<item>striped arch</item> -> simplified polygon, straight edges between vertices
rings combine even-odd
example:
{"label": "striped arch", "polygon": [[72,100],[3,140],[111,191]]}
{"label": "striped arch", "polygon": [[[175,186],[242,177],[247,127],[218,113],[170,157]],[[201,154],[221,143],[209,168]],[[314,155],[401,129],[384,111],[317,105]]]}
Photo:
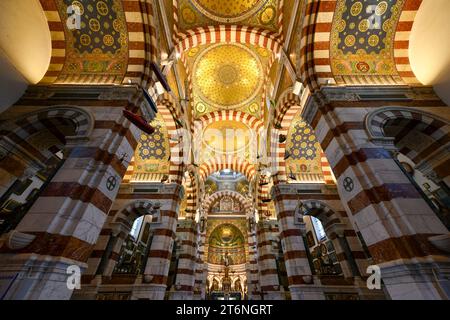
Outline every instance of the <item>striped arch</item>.
{"label": "striped arch", "polygon": [[424,123],[426,126],[422,127],[421,131],[437,140],[450,133],[450,125],[445,119],[440,119],[435,115],[426,112],[403,107],[386,107],[374,111],[366,116],[366,128],[371,138],[376,138],[385,137],[384,128],[388,121],[402,118],[407,120]]}
{"label": "striped arch", "polygon": [[179,34],[176,40],[176,50],[180,54],[190,49],[200,45],[220,43],[235,43],[250,44],[262,47],[271,51],[276,54],[281,50],[282,46],[280,42],[279,34],[255,27],[232,25],[219,25],[215,26],[199,27],[185,32],[187,33]]}
{"label": "striped arch", "polygon": [[153,0],[140,0],[138,1],[127,1],[124,5],[124,10],[127,20],[127,27],[129,34],[129,58],[127,71],[123,82],[128,83],[130,79],[134,83],[142,83],[143,86],[150,88],[151,94],[153,93],[153,87],[156,80],[152,80],[152,72],[150,68],[150,63],[158,61],[158,49],[157,34],[158,32],[156,20],[157,19]]}
{"label": "striped arch", "polygon": [[406,0],[400,18],[396,31],[394,43],[394,57],[398,73],[405,83],[409,85],[421,85],[420,81],[418,81],[411,68],[409,57],[409,40],[415,17],[422,3],[422,0]]}
{"label": "striped arch", "polygon": [[180,119],[181,117],[176,115],[179,108],[176,108],[176,102],[169,94],[165,93],[158,103],[158,110],[162,117],[165,123],[169,137],[170,157],[170,165],[169,174],[170,182],[173,183],[182,184],[184,164],[183,143],[183,134],[182,130],[175,121],[176,118]]}
{"label": "striped arch", "polygon": [[130,228],[130,230],[135,220],[140,217],[144,215],[152,215],[152,221],[157,222],[160,217],[160,204],[149,200],[143,199],[141,200],[136,200],[126,204],[123,208],[117,212],[112,221],[113,224],[120,223]]}
{"label": "striped arch", "polygon": [[267,203],[263,202],[263,199],[267,199],[271,196],[270,195],[269,193],[270,189],[269,185],[264,184],[264,186],[262,183],[267,181],[267,179],[265,179],[260,176],[257,192],[257,205],[258,213],[260,217],[261,218],[270,216],[270,214]]}
{"label": "striped arch", "polygon": [[250,163],[246,160],[237,158],[233,156],[225,156],[217,157],[210,159],[201,165],[199,169],[199,174],[202,181],[206,180],[208,176],[215,172],[225,169],[230,169],[234,171],[239,172],[246,176],[247,179],[250,183],[256,174],[256,169],[254,165]]}
{"label": "striped arch", "polygon": [[48,69],[45,75],[41,81],[41,83],[52,83],[56,81],[59,75],[63,68],[65,62],[66,52],[66,44],[64,28],[63,24],[59,15],[58,9],[55,1],[51,0],[39,0],[47,19],[51,35],[52,49],[50,64]]}
{"label": "striped arch", "polygon": [[[275,110],[274,124],[275,128],[272,132],[271,139],[272,162],[277,173],[279,174],[274,177],[274,183],[277,184],[281,182],[285,182],[287,179],[286,166],[286,161],[284,158],[286,154],[286,145],[287,141],[283,143],[279,143],[279,136],[282,135],[288,137],[289,131],[294,119],[297,115],[302,110],[300,105],[301,103],[299,97],[292,93],[292,88],[289,88],[282,94]],[[328,184],[334,184],[335,180],[329,163],[323,151],[321,151],[321,165],[325,183]]]}
{"label": "striped arch", "polygon": [[188,170],[188,174],[185,177],[185,184],[184,184],[186,200],[187,200],[185,212],[187,217],[194,217],[197,209],[198,199],[198,192],[197,179],[194,171]]}
{"label": "striped arch", "polygon": [[283,135],[287,137],[290,126],[297,113],[301,111],[299,98],[292,93],[292,88],[289,88],[281,95],[274,112],[273,128],[271,128],[270,148],[271,148],[270,152],[273,170],[277,173],[273,178],[275,184],[281,183],[287,181],[286,168],[286,160],[284,159],[286,150],[286,142],[280,143],[279,140],[279,136]]}
{"label": "striped arch", "polygon": [[336,0],[329,0],[325,1],[319,0],[308,0],[303,2],[302,12],[304,12],[302,28],[301,32],[300,49],[300,57],[298,61],[297,71],[300,72],[301,79],[305,86],[312,92],[320,88],[320,84],[326,83],[327,80],[334,80],[331,70],[330,53],[330,40],[333,18],[337,3]]}
{"label": "striped arch", "polygon": [[72,122],[74,126],[76,136],[81,137],[89,137],[93,129],[94,123],[94,119],[92,115],[86,111],[80,108],[69,106],[52,106],[54,107],[39,110],[25,115],[14,121],[6,121],[1,124],[0,135],[6,137],[22,147],[23,145],[30,136],[42,130],[49,129],[57,134],[59,133],[55,131],[58,125],[66,124],[67,119]]}
{"label": "striped arch", "polygon": [[343,224],[342,218],[339,214],[332,209],[326,204],[320,201],[316,200],[308,200],[306,201],[302,201],[302,205],[299,209],[297,213],[304,215],[310,215],[315,217],[320,220],[323,224],[325,231],[329,227],[334,224]]}
{"label": "striped arch", "polygon": [[[445,119],[440,119],[436,116],[422,111],[412,110],[410,108],[392,107],[387,107],[375,111],[368,115],[366,119],[366,127],[370,137],[374,140],[383,140],[385,137],[395,138],[394,142],[398,147],[400,152],[417,164],[426,159],[430,161],[429,157],[442,148],[450,151],[450,125]],[[404,138],[411,134],[418,135],[413,132],[419,132],[431,139],[429,143],[417,144],[417,148],[411,149],[404,145],[402,142]],[[391,137],[385,134],[385,127],[388,125],[394,125],[403,128],[393,137]],[[448,160],[439,167],[448,166]],[[448,176],[448,169],[443,171],[447,172],[444,176]],[[439,161],[444,159],[432,159]]]}
{"label": "striped arch", "polygon": [[239,202],[244,208],[245,213],[249,216],[252,212],[252,202],[241,194],[235,191],[227,190],[222,190],[224,191],[220,191],[216,192],[210,196],[206,199],[202,206],[206,213],[210,212],[212,205],[214,205],[217,201],[226,196],[230,197],[234,200]]}
{"label": "striped arch", "polygon": [[195,122],[196,128],[199,123],[201,127],[195,129],[203,130],[202,129],[206,128],[209,124],[220,121],[231,120],[241,122],[245,124],[250,128],[254,130],[257,135],[260,131],[264,129],[264,122],[249,114],[240,111],[230,110],[221,110],[206,114],[201,117]]}

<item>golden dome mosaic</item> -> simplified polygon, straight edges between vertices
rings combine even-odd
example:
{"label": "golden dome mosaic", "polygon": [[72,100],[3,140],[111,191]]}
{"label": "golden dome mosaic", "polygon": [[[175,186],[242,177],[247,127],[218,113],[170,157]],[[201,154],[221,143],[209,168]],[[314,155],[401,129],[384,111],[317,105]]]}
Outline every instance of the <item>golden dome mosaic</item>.
{"label": "golden dome mosaic", "polygon": [[262,65],[257,55],[244,45],[232,44],[226,45],[217,45],[209,47],[198,56],[194,64],[194,85],[198,90],[200,98],[210,105],[227,109],[233,109],[249,103],[255,98],[262,87],[263,83],[263,78]]}
{"label": "golden dome mosaic", "polygon": [[257,13],[268,0],[192,0],[192,2],[196,8],[196,9],[209,18],[217,21],[230,23],[242,20],[247,18]]}

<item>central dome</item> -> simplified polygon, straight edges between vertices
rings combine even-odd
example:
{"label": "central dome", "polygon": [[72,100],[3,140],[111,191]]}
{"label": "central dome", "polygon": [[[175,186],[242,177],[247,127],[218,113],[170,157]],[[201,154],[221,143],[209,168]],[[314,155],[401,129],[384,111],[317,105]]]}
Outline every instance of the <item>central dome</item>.
{"label": "central dome", "polygon": [[203,51],[196,60],[194,67],[194,85],[198,90],[200,98],[212,106],[221,108],[230,109],[236,108],[248,103],[257,96],[263,85],[262,66],[258,56],[245,46],[234,44],[228,44],[226,45],[214,45]]}

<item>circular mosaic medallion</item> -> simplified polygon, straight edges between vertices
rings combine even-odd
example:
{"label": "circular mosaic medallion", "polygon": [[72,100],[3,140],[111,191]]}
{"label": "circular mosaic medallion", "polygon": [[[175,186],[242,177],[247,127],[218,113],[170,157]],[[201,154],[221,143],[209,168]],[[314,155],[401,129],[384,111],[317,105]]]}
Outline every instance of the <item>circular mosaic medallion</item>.
{"label": "circular mosaic medallion", "polygon": [[227,109],[233,109],[249,103],[256,97],[263,85],[262,66],[258,56],[244,45],[236,44],[219,44],[210,47],[198,55],[194,64],[193,80],[194,86],[198,89],[198,93],[201,99],[209,105]]}
{"label": "circular mosaic medallion", "polygon": [[361,13],[363,6],[364,5],[360,2],[357,2],[353,4],[350,10],[351,15],[356,16],[357,16]]}

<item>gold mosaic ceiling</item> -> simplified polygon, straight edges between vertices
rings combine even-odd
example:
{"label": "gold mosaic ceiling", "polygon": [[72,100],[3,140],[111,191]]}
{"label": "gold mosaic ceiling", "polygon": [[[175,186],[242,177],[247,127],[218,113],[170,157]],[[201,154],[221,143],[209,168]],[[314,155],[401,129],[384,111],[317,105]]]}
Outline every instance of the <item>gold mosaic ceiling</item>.
{"label": "gold mosaic ceiling", "polygon": [[258,93],[261,89],[263,84],[262,65],[257,55],[243,45],[231,44],[229,45],[216,45],[212,46],[200,54],[194,66],[194,82],[198,90],[199,96],[208,104],[226,109],[233,109],[239,107],[255,98]]}
{"label": "gold mosaic ceiling", "polygon": [[178,23],[178,31],[182,32],[197,27],[224,24],[234,24],[245,25],[262,28],[269,31],[278,32],[280,26],[278,22],[278,18],[281,13],[281,0],[177,0],[173,2],[177,10],[175,13]]}
{"label": "gold mosaic ceiling", "polygon": [[228,0],[192,0],[193,3],[198,10],[203,14],[212,19],[225,22],[232,22],[233,20],[240,19],[238,20],[244,19],[256,13],[264,4],[268,0],[236,0],[232,1]]}
{"label": "gold mosaic ceiling", "polygon": [[262,115],[261,105],[265,78],[270,62],[271,52],[264,48],[252,45],[232,44],[215,44],[195,47],[186,52],[187,64],[192,76],[193,93],[192,104],[196,119],[208,113],[220,110],[233,110],[245,112],[259,119]]}

